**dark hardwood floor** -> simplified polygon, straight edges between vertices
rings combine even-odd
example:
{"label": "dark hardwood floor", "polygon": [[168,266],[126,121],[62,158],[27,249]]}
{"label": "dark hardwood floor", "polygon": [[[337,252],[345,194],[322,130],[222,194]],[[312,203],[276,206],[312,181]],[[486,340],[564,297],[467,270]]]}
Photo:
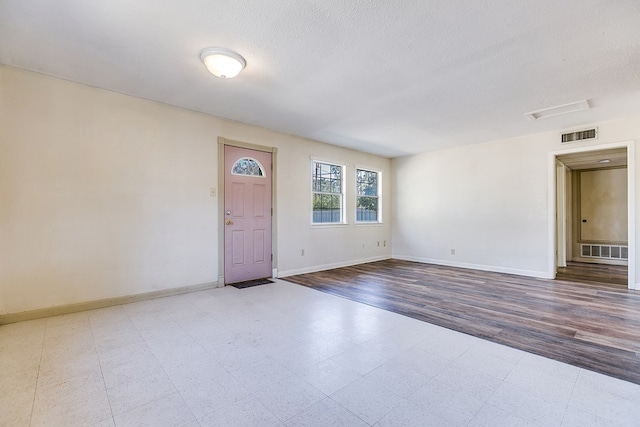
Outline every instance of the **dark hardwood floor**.
{"label": "dark hardwood floor", "polygon": [[[626,267],[602,267],[572,263],[559,276],[563,279],[549,280],[395,260],[386,260],[378,262],[283,278],[288,281],[415,318],[424,321],[635,383],[640,385],[640,291],[631,291],[621,284],[621,276],[626,281]],[[585,274],[590,269],[598,270],[598,274]]]}
{"label": "dark hardwood floor", "polygon": [[558,268],[556,279],[575,282],[601,283],[607,288],[618,285],[623,289],[627,289],[628,279],[628,270],[627,266],[623,266],[599,264],[595,264],[572,262],[567,262],[567,268]]}

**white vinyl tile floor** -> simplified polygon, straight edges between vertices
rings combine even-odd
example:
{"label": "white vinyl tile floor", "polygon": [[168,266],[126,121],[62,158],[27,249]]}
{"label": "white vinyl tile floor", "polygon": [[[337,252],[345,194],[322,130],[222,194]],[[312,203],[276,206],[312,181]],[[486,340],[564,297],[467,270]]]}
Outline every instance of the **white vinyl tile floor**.
{"label": "white vinyl tile floor", "polygon": [[290,283],[278,280],[274,283],[240,290],[226,287],[56,317],[0,326],[0,426],[262,426],[494,426],[640,426],[640,386],[622,381]]}

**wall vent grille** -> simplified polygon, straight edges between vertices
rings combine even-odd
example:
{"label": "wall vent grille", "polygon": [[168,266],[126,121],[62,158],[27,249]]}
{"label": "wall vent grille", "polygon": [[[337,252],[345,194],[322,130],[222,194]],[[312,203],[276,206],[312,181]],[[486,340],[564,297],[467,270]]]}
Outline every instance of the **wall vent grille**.
{"label": "wall vent grille", "polygon": [[581,244],[581,256],[588,258],[613,259],[616,260],[628,260],[628,247],[620,245],[609,245],[587,244]]}
{"label": "wall vent grille", "polygon": [[596,139],[597,137],[597,128],[590,129],[577,131],[561,134],[561,142],[563,143],[574,142],[583,140]]}

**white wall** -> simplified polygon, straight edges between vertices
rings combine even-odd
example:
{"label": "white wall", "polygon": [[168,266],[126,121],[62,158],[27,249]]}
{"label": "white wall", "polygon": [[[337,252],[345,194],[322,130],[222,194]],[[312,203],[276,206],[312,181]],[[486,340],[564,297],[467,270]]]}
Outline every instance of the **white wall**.
{"label": "white wall", "polygon": [[640,139],[640,116],[597,124],[600,138],[589,143],[560,144],[559,131],[460,147],[394,159],[392,163],[393,243],[393,256],[399,258],[519,274],[537,277],[547,277],[554,266],[549,266],[549,227],[549,153],[565,149]]}
{"label": "white wall", "polygon": [[[342,265],[390,256],[390,246],[361,246],[364,241],[391,240],[390,222],[375,227],[360,227],[353,224],[337,228],[321,229],[311,227],[310,155],[347,163],[351,173],[355,164],[384,170],[385,192],[390,186],[390,160],[181,109],[7,67],[0,65],[0,315],[213,282],[218,280],[219,198],[210,196],[209,188],[218,186],[218,136],[278,148],[277,214],[278,240],[278,268],[281,273],[319,270],[328,265]],[[390,218],[390,203],[384,203],[384,218]],[[353,216],[353,201],[349,200],[349,215]],[[352,198],[355,183],[351,182],[348,187]]]}

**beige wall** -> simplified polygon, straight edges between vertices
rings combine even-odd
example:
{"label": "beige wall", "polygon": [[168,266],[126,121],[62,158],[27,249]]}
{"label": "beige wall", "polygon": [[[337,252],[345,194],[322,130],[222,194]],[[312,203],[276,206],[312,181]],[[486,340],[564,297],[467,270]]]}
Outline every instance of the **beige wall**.
{"label": "beige wall", "polygon": [[[220,278],[218,248],[220,233],[218,197],[210,197],[209,188],[218,188],[218,136],[278,148],[277,191],[278,269],[281,276],[390,257],[393,228],[393,255],[401,258],[545,277],[549,270],[549,153],[563,149],[555,132],[442,150],[392,160],[312,141],[277,132],[6,67],[0,65],[0,315],[215,282]],[[311,227],[310,158],[346,163],[348,226]],[[359,166],[383,171],[383,225],[354,226],[354,171]],[[572,144],[571,148],[640,139],[640,116],[600,124],[598,141]]]}
{"label": "beige wall", "polygon": [[[347,163],[347,172],[353,174],[355,165],[383,170],[385,193],[390,187],[390,160],[140,99],[7,67],[0,65],[0,315],[142,293],[216,282],[221,274],[218,267],[219,197],[210,197],[210,187],[218,188],[218,136],[278,148],[277,192],[278,268],[282,275],[390,257],[390,202],[383,203],[385,224],[377,226],[354,226],[354,179],[350,175],[347,187],[349,225],[329,228],[311,227],[310,156]],[[388,245],[378,247],[374,242],[387,240]]]}
{"label": "beige wall", "polygon": [[580,230],[580,241],[617,244],[626,244],[628,236],[627,217],[627,168],[622,168],[614,169],[583,171],[578,172],[579,176],[579,215],[575,219]]}

